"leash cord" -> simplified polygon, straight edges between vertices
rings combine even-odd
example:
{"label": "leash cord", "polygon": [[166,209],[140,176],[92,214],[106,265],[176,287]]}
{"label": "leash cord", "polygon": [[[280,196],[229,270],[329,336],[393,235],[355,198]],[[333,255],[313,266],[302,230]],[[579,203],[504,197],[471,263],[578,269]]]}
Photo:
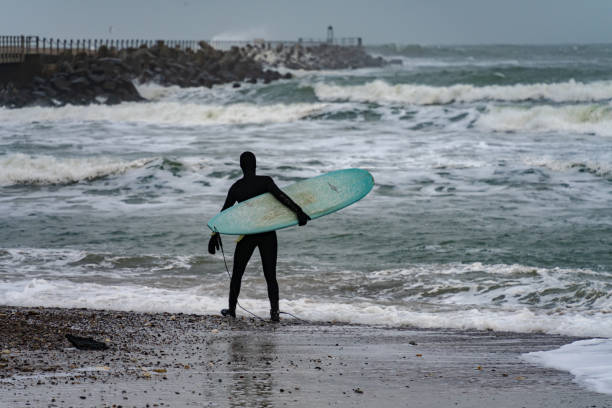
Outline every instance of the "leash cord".
{"label": "leash cord", "polygon": [[[222,242],[220,234],[218,234],[218,238],[223,257],[223,259],[226,271],[231,282],[231,275],[228,268],[225,256]],[[266,320],[245,308],[237,301],[237,304],[241,309],[255,317],[265,322]]]}
{"label": "leash cord", "polygon": [[[231,275],[227,264],[222,242],[220,234],[218,234],[219,243],[222,254],[225,267],[228,276],[231,282]],[[267,322],[265,319],[259,316],[240,305],[239,301],[237,299],[237,304],[242,310],[263,321]],[[300,318],[289,312],[279,311],[279,314],[283,314],[288,315],[301,322],[308,323],[308,321]]]}

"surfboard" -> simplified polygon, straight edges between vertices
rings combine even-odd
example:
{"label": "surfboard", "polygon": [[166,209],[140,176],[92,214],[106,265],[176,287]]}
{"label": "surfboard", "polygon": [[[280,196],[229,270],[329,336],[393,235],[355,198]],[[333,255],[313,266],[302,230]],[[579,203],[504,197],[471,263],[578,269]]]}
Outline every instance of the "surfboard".
{"label": "surfboard", "polygon": [[[374,179],[368,171],[356,168],[351,168],[331,172],[318,176],[297,182],[281,189],[309,215],[313,220],[337,211],[360,200],[370,192],[374,184]],[[230,235],[242,235],[260,233],[289,227],[298,224],[297,216],[268,192],[235,205],[219,213],[208,222],[208,227],[213,231]]]}

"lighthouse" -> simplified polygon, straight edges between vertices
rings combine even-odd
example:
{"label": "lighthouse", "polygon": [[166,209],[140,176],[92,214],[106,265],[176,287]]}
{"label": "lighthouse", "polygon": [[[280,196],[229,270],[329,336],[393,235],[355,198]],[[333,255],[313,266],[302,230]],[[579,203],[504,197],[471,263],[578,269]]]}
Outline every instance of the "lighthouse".
{"label": "lighthouse", "polygon": [[334,43],[334,39],[333,28],[330,24],[327,29],[327,42],[328,44],[332,44]]}

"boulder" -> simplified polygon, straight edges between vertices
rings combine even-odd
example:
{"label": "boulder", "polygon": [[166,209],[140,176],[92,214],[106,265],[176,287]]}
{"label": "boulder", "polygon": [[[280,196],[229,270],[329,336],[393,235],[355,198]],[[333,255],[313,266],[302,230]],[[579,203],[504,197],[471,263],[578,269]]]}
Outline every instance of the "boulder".
{"label": "boulder", "polygon": [[[59,104],[77,104],[100,103],[115,104],[124,101],[136,101],[143,100],[132,82],[156,82],[163,85],[177,85],[183,87],[203,86],[209,88],[217,84],[230,83],[235,88],[241,87],[241,80],[255,85],[260,79],[267,83],[282,78],[291,78],[290,73],[282,77],[277,71],[263,70],[262,62],[254,58],[262,52],[272,53],[275,51],[254,45],[244,48],[234,47],[228,51],[217,50],[205,42],[200,42],[196,51],[168,47],[161,41],[154,46],[118,50],[104,46],[99,47],[97,55],[81,52],[77,55],[67,52],[41,57],[41,69],[27,81],[17,87],[11,83],[0,88],[0,106],[18,107],[33,104],[48,106]],[[303,57],[303,48],[295,49],[282,46],[278,49],[283,53],[283,57],[293,54],[296,61]]]}
{"label": "boulder", "polygon": [[116,84],[114,81],[106,79],[102,84],[102,88],[106,91],[112,91],[116,88]]}
{"label": "boulder", "polygon": [[57,90],[61,92],[70,92],[70,82],[66,80],[63,76],[54,76],[56,77],[52,78],[50,82],[53,87]]}
{"label": "boulder", "polygon": [[80,76],[73,79],[71,79],[70,83],[71,87],[77,87],[84,88],[88,87],[90,83],[85,76]]}

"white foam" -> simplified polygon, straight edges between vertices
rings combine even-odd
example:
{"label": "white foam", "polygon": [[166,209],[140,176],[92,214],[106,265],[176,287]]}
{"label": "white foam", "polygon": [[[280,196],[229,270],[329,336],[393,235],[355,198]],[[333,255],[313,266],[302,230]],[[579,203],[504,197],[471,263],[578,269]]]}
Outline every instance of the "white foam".
{"label": "white foam", "polygon": [[527,361],[555,369],[568,371],[575,376],[575,380],[587,388],[600,393],[612,394],[612,339],[593,339],[589,340],[584,340],[565,345],[555,350],[534,352],[526,354],[523,356]]}
{"label": "white foam", "polygon": [[[433,307],[425,308],[414,303],[403,305],[390,305],[378,302],[354,299],[350,301],[309,297],[281,300],[281,309],[295,314],[305,319],[316,321],[336,321],[378,325],[401,326],[406,325],[426,328],[489,329],[500,331],[531,332],[541,332],[570,335],[601,336],[612,336],[612,315],[604,313],[573,313],[553,314],[543,311],[535,312],[526,308],[506,309],[448,307],[444,308]],[[129,311],[215,314],[227,302],[225,285],[204,285],[182,289],[153,287],[140,285],[106,285],[90,283],[80,283],[64,280],[33,279],[0,283],[0,305],[87,308]],[[262,281],[260,298],[241,297],[241,304],[256,313],[266,315],[269,305],[264,293]]]}
{"label": "white foam", "polygon": [[63,280],[53,281],[42,279],[35,279],[28,281],[21,281],[2,285],[0,303],[7,305],[35,307],[34,306],[102,309],[111,310],[149,312],[166,312],[177,313],[182,312],[202,314],[218,313],[219,306],[226,303],[226,299],[219,296],[213,297],[206,295],[204,288],[195,288],[184,290],[174,290],[132,285],[106,285],[87,283],[75,283]]}
{"label": "white foam", "polygon": [[[150,82],[140,84],[134,84],[143,97],[152,102],[179,102],[183,104],[187,104],[191,103],[201,105],[225,106],[237,98],[241,98],[241,92],[236,92],[231,83],[216,85],[212,88],[202,87],[193,87],[183,88],[174,85],[170,86],[165,86]],[[243,83],[241,90],[257,88],[259,85]]]}
{"label": "white foam", "polygon": [[584,159],[565,160],[555,159],[548,156],[540,156],[536,157],[532,156],[526,156],[522,158],[522,162],[530,166],[544,167],[554,171],[559,171],[559,172],[572,170],[577,168],[581,168],[585,169],[589,172],[602,177],[606,177],[612,174],[612,163],[605,163],[594,160]]}
{"label": "white foam", "polygon": [[206,105],[190,103],[168,102],[161,102],[141,103],[132,102],[111,106],[102,105],[74,106],[70,105],[58,108],[36,107],[17,109],[0,108],[0,122],[9,123],[54,122],[62,121],[77,122],[90,122],[101,121],[188,126],[226,124],[255,124],[292,122],[318,112],[325,108],[326,104],[314,103],[260,105],[248,103],[240,103],[228,105]]}
{"label": "white foam", "polygon": [[528,108],[512,107],[489,107],[486,113],[479,117],[475,124],[476,128],[495,131],[512,131],[555,132],[592,133],[604,136],[612,136],[612,108],[607,105],[579,105],[557,106],[543,105]]}
{"label": "white foam", "polygon": [[348,86],[320,83],[314,85],[315,94],[321,101],[344,101],[409,104],[419,105],[446,104],[457,102],[471,102],[485,100],[512,101],[547,100],[557,102],[585,102],[605,100],[612,98],[612,81],[602,81],[587,83],[577,82],[573,80],[561,83],[543,84],[529,84],[477,86],[466,84],[460,84],[444,87],[408,84],[399,84],[393,85],[381,80],[375,80],[362,85],[352,85]]}
{"label": "white foam", "polygon": [[63,184],[95,179],[100,177],[123,173],[129,169],[143,167],[153,159],[143,159],[127,161],[106,157],[62,158],[45,155],[33,156],[19,153],[0,156],[0,185],[25,184]]}
{"label": "white foam", "polygon": [[139,84],[135,84],[136,87],[141,96],[148,100],[156,101],[170,97],[174,96],[182,92],[182,88],[176,85],[170,86],[163,86],[155,83],[149,82],[150,83]]}

